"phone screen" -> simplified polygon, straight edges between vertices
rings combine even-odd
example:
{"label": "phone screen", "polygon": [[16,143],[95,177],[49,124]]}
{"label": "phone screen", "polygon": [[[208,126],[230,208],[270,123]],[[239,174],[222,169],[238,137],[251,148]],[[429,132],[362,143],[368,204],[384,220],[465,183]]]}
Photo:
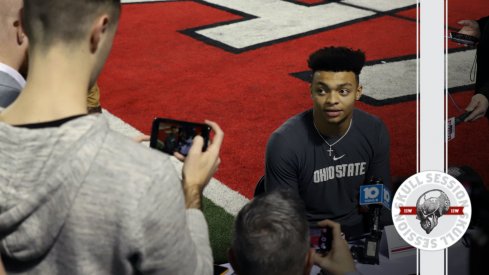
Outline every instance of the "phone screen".
{"label": "phone screen", "polygon": [[214,264],[214,273],[212,274],[217,275],[223,275],[227,273],[228,272],[228,268]]}
{"label": "phone screen", "polygon": [[310,237],[311,247],[313,247],[317,252],[324,253],[330,250],[331,250],[332,242],[332,232],[327,228],[314,227],[310,227]]}
{"label": "phone screen", "polygon": [[204,145],[203,150],[205,152],[209,138],[210,127],[205,124],[161,118],[156,118],[153,122],[150,143],[150,147],[154,148],[163,152],[173,155],[174,152],[178,152],[185,156],[188,154],[194,138],[197,134],[204,138]]}

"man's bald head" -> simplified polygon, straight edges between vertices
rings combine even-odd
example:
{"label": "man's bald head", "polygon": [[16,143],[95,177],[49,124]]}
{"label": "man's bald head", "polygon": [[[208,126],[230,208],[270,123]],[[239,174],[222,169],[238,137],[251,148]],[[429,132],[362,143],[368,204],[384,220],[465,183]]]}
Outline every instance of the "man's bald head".
{"label": "man's bald head", "polygon": [[26,61],[27,49],[27,38],[22,30],[21,21],[21,12],[23,5],[23,0],[0,0],[0,6],[2,7],[0,10],[0,46],[0,62],[6,64],[22,73],[24,73]]}

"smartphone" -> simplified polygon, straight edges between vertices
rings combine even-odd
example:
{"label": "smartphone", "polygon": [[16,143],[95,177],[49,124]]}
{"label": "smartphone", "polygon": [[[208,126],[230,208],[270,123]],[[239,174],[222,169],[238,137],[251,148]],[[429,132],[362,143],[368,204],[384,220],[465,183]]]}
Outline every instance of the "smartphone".
{"label": "smartphone", "polygon": [[457,32],[450,32],[450,36],[447,38],[449,38],[455,42],[471,46],[475,45],[475,44],[480,40],[476,37],[464,34],[461,34]]}
{"label": "smartphone", "polygon": [[197,123],[164,118],[155,118],[153,122],[150,140],[150,147],[161,151],[171,155],[176,151],[186,157],[192,144],[193,138],[197,135],[203,136],[204,142],[203,151],[207,150],[207,146],[211,129],[209,125],[201,123]]}
{"label": "smartphone", "polygon": [[331,250],[332,246],[332,240],[333,238],[331,229],[324,227],[310,227],[310,237],[311,247],[315,249],[317,253],[325,253]]}
{"label": "smartphone", "polygon": [[223,275],[227,273],[229,269],[225,267],[214,264],[214,273],[212,274],[217,275]]}

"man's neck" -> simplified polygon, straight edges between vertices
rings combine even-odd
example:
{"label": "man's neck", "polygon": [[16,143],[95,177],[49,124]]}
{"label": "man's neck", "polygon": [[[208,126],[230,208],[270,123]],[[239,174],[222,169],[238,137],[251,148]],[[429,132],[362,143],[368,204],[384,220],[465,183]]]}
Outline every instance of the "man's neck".
{"label": "man's neck", "polygon": [[9,124],[29,124],[56,120],[76,115],[87,113],[87,105],[86,101],[90,71],[88,66],[82,62],[78,62],[82,56],[74,54],[72,58],[51,51],[45,55],[38,55],[30,60],[30,65],[26,87],[22,91],[16,101],[0,113],[0,120]]}
{"label": "man's neck", "polygon": [[328,122],[324,120],[324,118],[318,115],[313,111],[313,118],[314,124],[315,126],[322,135],[333,138],[334,137],[339,137],[345,134],[347,131],[351,123],[353,115],[351,115],[339,123],[328,123]]}

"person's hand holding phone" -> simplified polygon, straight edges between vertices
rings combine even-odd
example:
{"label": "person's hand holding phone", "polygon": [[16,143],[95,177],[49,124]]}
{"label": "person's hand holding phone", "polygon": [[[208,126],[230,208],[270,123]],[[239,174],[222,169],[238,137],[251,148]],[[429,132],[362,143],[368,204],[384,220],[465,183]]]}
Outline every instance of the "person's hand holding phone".
{"label": "person's hand holding phone", "polygon": [[137,143],[147,142],[150,141],[150,136],[143,134],[141,135],[139,135],[132,138],[132,140],[136,142]]}
{"label": "person's hand holding phone", "polygon": [[202,198],[202,191],[217,170],[220,163],[219,152],[225,134],[216,122],[206,120],[205,123],[209,125],[215,133],[212,141],[210,141],[206,151],[202,152],[204,145],[204,139],[198,135],[194,137],[192,145],[186,157],[176,152],[174,156],[184,162],[182,173],[182,182],[187,208],[201,208]]}
{"label": "person's hand holding phone", "polygon": [[485,115],[487,111],[489,106],[489,101],[487,97],[481,94],[475,94],[471,99],[471,101],[467,107],[466,106],[465,111],[470,112],[470,115],[466,117],[464,121],[473,121],[484,116]]}
{"label": "person's hand holding phone", "polygon": [[468,35],[473,36],[479,39],[480,39],[481,34],[479,25],[477,21],[473,20],[462,20],[458,22],[458,24],[463,26],[458,32],[458,33]]}
{"label": "person's hand holding phone", "polygon": [[341,226],[337,223],[330,220],[324,220],[317,223],[319,227],[328,227],[332,232],[332,237],[333,237],[331,250],[327,254],[313,253],[313,262],[321,268],[335,275],[342,275],[346,273],[356,271],[355,265],[348,245],[346,241],[341,234]]}

